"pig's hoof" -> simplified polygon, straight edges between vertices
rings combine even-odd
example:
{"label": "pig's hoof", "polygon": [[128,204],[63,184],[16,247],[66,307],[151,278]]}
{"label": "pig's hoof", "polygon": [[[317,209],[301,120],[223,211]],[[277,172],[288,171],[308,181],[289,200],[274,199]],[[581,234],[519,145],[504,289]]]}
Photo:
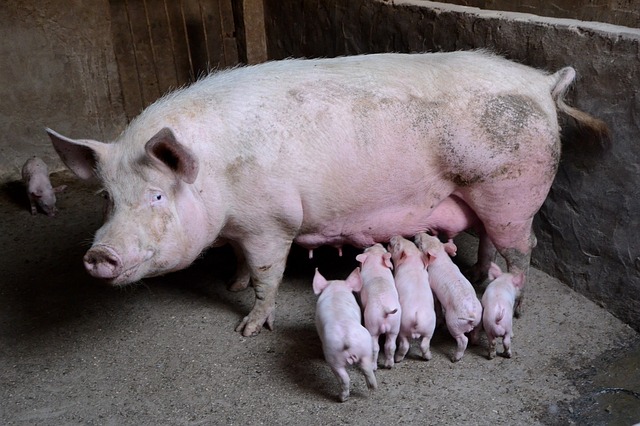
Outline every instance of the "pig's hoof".
{"label": "pig's hoof", "polygon": [[423,358],[427,361],[431,360],[432,359],[432,355],[431,351],[429,351],[423,354]]}
{"label": "pig's hoof", "polygon": [[261,330],[263,324],[256,321],[250,319],[250,315],[243,318],[241,323],[236,327],[235,332],[241,332],[244,337],[254,336],[258,335]]}
{"label": "pig's hoof", "polygon": [[489,351],[487,355],[487,359],[491,360],[495,358],[496,354],[495,352]]}
{"label": "pig's hoof", "polygon": [[512,356],[512,355],[511,351],[505,351],[501,353],[501,356],[505,358],[511,358]]}
{"label": "pig's hoof", "polygon": [[403,361],[404,360],[404,356],[400,356],[396,355],[394,358],[395,363],[398,363]]}
{"label": "pig's hoof", "polygon": [[251,336],[255,336],[259,334],[263,326],[266,326],[269,330],[273,330],[274,317],[275,317],[273,312],[268,315],[266,319],[258,319],[252,318],[251,312],[248,316],[244,317],[242,321],[235,329],[236,332],[241,332],[243,336],[247,337]]}
{"label": "pig's hoof", "polygon": [[341,393],[338,397],[339,402],[346,402],[349,398],[349,393]]}

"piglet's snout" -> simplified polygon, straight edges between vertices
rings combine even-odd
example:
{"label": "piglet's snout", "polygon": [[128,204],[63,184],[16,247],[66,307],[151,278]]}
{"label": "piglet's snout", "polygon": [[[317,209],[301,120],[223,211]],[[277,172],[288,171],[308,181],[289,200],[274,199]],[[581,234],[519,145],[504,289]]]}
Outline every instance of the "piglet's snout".
{"label": "piglet's snout", "polygon": [[88,250],[83,259],[85,267],[89,274],[96,278],[107,279],[112,279],[118,277],[123,271],[123,264],[118,254],[110,248],[105,246],[96,246]]}

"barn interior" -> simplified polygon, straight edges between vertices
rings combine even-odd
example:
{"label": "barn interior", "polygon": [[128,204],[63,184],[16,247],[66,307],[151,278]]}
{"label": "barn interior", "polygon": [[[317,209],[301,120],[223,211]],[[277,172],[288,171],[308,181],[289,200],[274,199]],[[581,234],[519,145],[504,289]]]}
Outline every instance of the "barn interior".
{"label": "barn interior", "polygon": [[[0,47],[4,52],[0,123],[5,137],[0,140],[1,224],[0,242],[5,248],[0,263],[2,391],[0,418],[3,424],[238,424],[323,424],[403,422],[474,424],[632,424],[640,422],[640,250],[638,215],[640,208],[640,152],[635,148],[640,124],[640,1],[541,2],[378,0],[308,0],[291,3],[273,0],[101,0],[97,2],[10,0],[0,5]],[[232,273],[233,255],[227,247],[211,249],[188,269],[124,288],[109,288],[83,271],[82,258],[102,220],[102,203],[96,183],[79,180],[63,167],[44,130],[45,126],[71,137],[112,141],[140,111],[168,91],[216,70],[290,57],[330,57],[378,52],[421,52],[488,49],[525,64],[552,71],[571,64],[579,75],[568,95],[568,103],[604,120],[611,127],[612,146],[604,152],[586,152],[569,122],[563,135],[563,153],[557,178],[533,225],[537,236],[524,315],[515,322],[514,357],[486,360],[484,343],[470,347],[461,363],[450,363],[449,354],[455,344],[445,330],[439,330],[434,341],[434,358],[427,362],[418,359],[415,344],[408,359],[390,370],[378,370],[379,389],[370,394],[358,372],[352,369],[352,398],[344,404],[336,403],[337,383],[324,360],[313,319],[316,298],[310,287],[315,267],[338,279],[354,268],[356,249],[347,249],[341,258],[332,249],[318,249],[311,260],[301,248],[293,249],[277,301],[276,329],[247,339],[232,330],[253,305],[253,292],[229,293],[225,286]],[[52,184],[69,186],[58,197],[58,216],[32,215],[19,169],[31,155],[38,155],[50,166]],[[462,268],[475,262],[476,238],[465,233],[456,240],[461,251],[456,261]]]}

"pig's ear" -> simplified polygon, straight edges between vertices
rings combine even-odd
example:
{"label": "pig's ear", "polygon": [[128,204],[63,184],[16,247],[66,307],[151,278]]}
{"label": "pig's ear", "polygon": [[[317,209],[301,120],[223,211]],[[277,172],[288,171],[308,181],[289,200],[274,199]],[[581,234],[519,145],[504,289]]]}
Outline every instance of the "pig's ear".
{"label": "pig's ear", "polygon": [[452,257],[455,257],[457,253],[457,247],[453,241],[453,240],[450,239],[448,242],[444,243],[444,247],[446,252]]}
{"label": "pig's ear", "polygon": [[326,288],[328,283],[326,279],[319,273],[318,268],[315,269],[315,274],[313,280],[313,289],[315,294],[318,295]]}
{"label": "pig's ear", "polygon": [[362,278],[360,272],[360,268],[356,267],[347,278],[346,281],[347,285],[355,292],[359,292],[362,288],[363,282],[362,283]]}
{"label": "pig's ear", "polygon": [[363,253],[356,255],[356,261],[360,262],[360,263],[364,264],[365,261],[367,257],[367,254]]}
{"label": "pig's ear", "polygon": [[384,266],[385,266],[390,269],[393,270],[393,265],[391,259],[391,254],[387,252],[388,253],[384,253],[382,258]]}
{"label": "pig's ear", "polygon": [[502,271],[498,265],[493,262],[492,261],[488,272],[488,276],[491,281],[495,280],[495,279],[501,275],[502,275]]}
{"label": "pig's ear", "polygon": [[199,165],[197,159],[190,149],[179,142],[172,131],[168,128],[163,128],[148,141],[145,146],[145,150],[152,160],[161,164],[167,167],[183,181],[190,184],[194,183],[197,177],[199,169]]}
{"label": "pig's ear", "polygon": [[424,265],[425,269],[428,267],[429,263],[429,255],[424,253],[421,253],[421,259]]}
{"label": "pig's ear", "polygon": [[76,175],[82,179],[88,179],[95,176],[95,170],[97,161],[97,157],[104,155],[109,148],[108,144],[92,140],[74,140],[61,135],[48,128],[46,130],[52,142],[54,148],[67,167]]}

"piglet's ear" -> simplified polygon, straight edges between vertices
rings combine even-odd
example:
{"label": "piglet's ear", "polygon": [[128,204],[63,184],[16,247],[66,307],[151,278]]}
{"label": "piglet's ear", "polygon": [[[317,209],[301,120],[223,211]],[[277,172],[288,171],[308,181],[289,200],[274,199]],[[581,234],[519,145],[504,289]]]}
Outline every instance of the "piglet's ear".
{"label": "piglet's ear", "polygon": [[393,270],[393,265],[391,259],[391,254],[389,253],[384,253],[383,256],[383,265],[392,270]]}
{"label": "piglet's ear", "polygon": [[319,273],[318,268],[315,269],[315,274],[313,280],[313,289],[315,294],[318,295],[327,287],[328,283],[326,279]]}
{"label": "piglet's ear", "polygon": [[360,272],[360,268],[356,267],[347,278],[346,281],[347,285],[355,292],[359,292],[362,288],[363,282],[362,283],[362,278]]}
{"label": "piglet's ear", "polygon": [[199,165],[197,159],[191,150],[177,140],[173,132],[168,128],[163,128],[146,143],[145,150],[152,160],[167,167],[183,181],[190,184],[194,183],[197,177],[199,169]]}
{"label": "piglet's ear", "polygon": [[492,261],[488,272],[488,276],[491,281],[495,280],[495,279],[501,275],[502,275],[502,271],[498,265],[493,262]]}
{"label": "piglet's ear", "polygon": [[367,257],[367,254],[365,253],[361,253],[356,256],[356,261],[360,262],[360,263],[364,264],[365,261]]}
{"label": "piglet's ear", "polygon": [[108,144],[92,140],[74,140],[61,135],[48,128],[46,130],[51,140],[53,146],[63,162],[73,173],[82,179],[88,179],[95,176],[95,169],[98,158],[106,154],[109,148]]}

